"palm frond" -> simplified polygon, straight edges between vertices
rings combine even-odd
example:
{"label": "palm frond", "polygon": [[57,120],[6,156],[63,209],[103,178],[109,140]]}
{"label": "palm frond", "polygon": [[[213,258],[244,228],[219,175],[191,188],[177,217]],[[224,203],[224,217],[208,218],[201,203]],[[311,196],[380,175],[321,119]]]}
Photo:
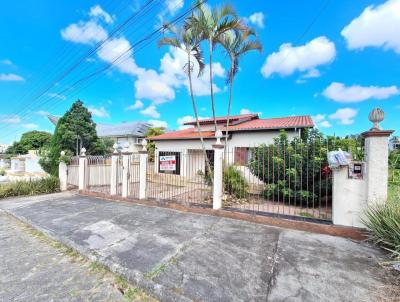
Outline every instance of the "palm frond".
{"label": "palm frond", "polygon": [[171,46],[179,48],[181,48],[181,44],[179,40],[177,38],[163,37],[165,38],[161,38],[158,42],[158,47],[167,46]]}

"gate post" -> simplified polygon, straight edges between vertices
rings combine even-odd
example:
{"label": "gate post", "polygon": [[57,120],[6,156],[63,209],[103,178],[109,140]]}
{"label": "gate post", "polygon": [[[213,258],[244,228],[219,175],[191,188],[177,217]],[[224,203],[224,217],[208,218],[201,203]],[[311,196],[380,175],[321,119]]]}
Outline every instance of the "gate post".
{"label": "gate post", "polygon": [[87,166],[86,149],[83,147],[81,150],[79,160],[79,189],[80,191],[84,191],[86,188],[86,178]]}
{"label": "gate post", "polygon": [[112,195],[116,195],[117,193],[117,168],[119,156],[118,151],[118,145],[116,142],[113,146],[114,150],[111,159],[111,167],[110,186],[110,194]]}
{"label": "gate post", "polygon": [[142,147],[143,147],[142,151],[139,151],[140,162],[139,169],[139,199],[146,199],[146,184],[147,178],[146,180],[147,174],[147,167],[148,155],[146,147],[148,142],[144,139],[142,142]]}
{"label": "gate post", "polygon": [[129,146],[125,146],[124,151],[122,154],[122,160],[123,168],[122,166],[123,171],[122,172],[122,196],[123,198],[127,198],[129,193],[129,180],[130,174],[129,176],[130,166],[130,157],[132,153],[130,152],[129,151]]}
{"label": "gate post", "polygon": [[216,144],[212,145],[214,152],[214,169],[213,174],[214,172],[213,179],[213,209],[220,209],[222,206],[223,184],[223,160],[224,146],[221,142],[222,134],[221,130],[217,130],[215,134],[217,140]]}
{"label": "gate post", "polygon": [[[67,189],[67,173],[68,175],[67,168],[67,164],[61,159],[59,163],[59,175],[60,187],[60,191],[66,191]],[[60,155],[63,157],[65,156],[65,151],[61,151]]]}
{"label": "gate post", "polygon": [[376,203],[385,203],[387,199],[388,183],[388,137],[395,131],[391,130],[382,130],[378,123],[384,120],[384,113],[381,109],[376,108],[369,114],[369,119],[374,125],[370,130],[361,134],[365,139],[365,140],[366,182],[366,194],[367,204],[370,205]]}

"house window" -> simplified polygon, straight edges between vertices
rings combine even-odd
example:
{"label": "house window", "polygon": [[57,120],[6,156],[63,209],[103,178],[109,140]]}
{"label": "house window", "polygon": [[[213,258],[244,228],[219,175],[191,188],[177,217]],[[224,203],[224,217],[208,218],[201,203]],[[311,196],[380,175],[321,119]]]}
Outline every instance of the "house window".
{"label": "house window", "polygon": [[180,175],[180,160],[181,162],[180,156],[180,152],[159,151],[158,162],[158,172],[160,173],[171,174]]}
{"label": "house window", "polygon": [[234,161],[236,165],[240,165],[243,166],[247,165],[251,157],[251,155],[248,147],[236,147],[235,150],[234,157]]}

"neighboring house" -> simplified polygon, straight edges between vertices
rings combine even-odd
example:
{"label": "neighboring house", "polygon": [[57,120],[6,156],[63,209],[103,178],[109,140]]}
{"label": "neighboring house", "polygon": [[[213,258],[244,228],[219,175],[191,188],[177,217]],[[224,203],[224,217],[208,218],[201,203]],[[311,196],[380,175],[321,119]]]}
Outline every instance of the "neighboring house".
{"label": "neighboring house", "polygon": [[9,146],[10,145],[4,144],[0,144],[0,154],[7,152],[6,151]]}
{"label": "neighboring house", "polygon": [[[245,115],[230,116],[229,121],[229,127],[227,147],[227,161],[238,166],[245,166],[249,159],[250,154],[249,149],[260,144],[269,144],[273,143],[273,139],[278,136],[281,130],[285,130],[290,141],[296,137],[300,137],[303,130],[307,128],[313,128],[314,124],[310,116],[294,116],[278,118],[260,119],[258,114],[243,114]],[[155,142],[156,149],[155,159],[155,170],[159,173],[168,173],[191,177],[205,171],[205,157],[202,151],[201,143],[196,125],[196,120],[183,124],[191,128],[167,133],[149,138],[151,140]],[[200,119],[202,137],[204,138],[207,155],[213,165],[213,158],[214,152],[211,146],[216,143],[214,128],[214,123],[213,119]],[[219,129],[226,135],[227,121],[227,117],[217,117],[217,124]],[[168,166],[168,162],[175,163]]]}
{"label": "neighboring house", "polygon": [[36,150],[30,150],[29,149],[28,154],[23,155],[19,155],[11,158],[10,172],[13,173],[26,174],[24,173],[31,174],[45,174],[39,163],[39,161],[40,157],[38,155]]}
{"label": "neighboring house", "polygon": [[391,151],[396,150],[400,150],[400,138],[397,136],[392,137],[389,141],[389,150]]}
{"label": "neighboring house", "polygon": [[[120,124],[115,125],[109,124],[96,124],[96,131],[98,136],[102,138],[108,138],[112,139],[122,147],[127,143],[129,144],[129,149],[133,152],[140,151],[140,146],[149,128],[151,128],[151,124],[144,122],[139,121],[137,122],[124,122]],[[59,119],[60,118],[52,115],[48,115],[49,120],[56,126],[58,122]]]}

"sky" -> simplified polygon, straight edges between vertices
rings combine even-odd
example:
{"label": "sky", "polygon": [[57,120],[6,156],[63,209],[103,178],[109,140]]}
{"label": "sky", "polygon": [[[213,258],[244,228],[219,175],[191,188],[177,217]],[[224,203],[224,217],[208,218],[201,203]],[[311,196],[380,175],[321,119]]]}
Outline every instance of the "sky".
{"label": "sky", "polygon": [[[188,0],[58,0],[16,0],[3,3],[0,13],[0,144],[18,140],[22,133],[32,130],[54,131],[54,126],[46,119],[46,114],[63,115],[73,102],[80,98],[89,109],[96,123],[117,124],[126,121],[148,121],[155,126],[162,126],[172,130],[182,128],[184,122],[194,118],[184,67],[186,57],[182,51],[166,47],[158,47],[157,42],[163,34],[158,30],[163,23],[178,20],[177,25],[193,3]],[[235,0],[226,3],[232,4],[243,21],[254,28],[263,47],[262,53],[252,52],[241,58],[239,71],[234,81],[232,114],[254,112],[265,118],[299,115],[311,115],[318,128],[326,134],[344,135],[361,133],[372,127],[367,115],[374,107],[381,107],[386,115],[381,127],[399,131],[400,99],[400,0],[377,1],[367,0],[350,1],[346,0],[272,1],[255,0],[250,2]],[[217,115],[226,115],[229,94],[226,79],[230,63],[222,47],[217,46],[214,52],[215,107]],[[202,43],[206,66],[203,76],[194,78],[194,93],[200,117],[212,117],[209,88],[207,43]],[[207,5],[214,6],[221,2],[209,0]]]}

